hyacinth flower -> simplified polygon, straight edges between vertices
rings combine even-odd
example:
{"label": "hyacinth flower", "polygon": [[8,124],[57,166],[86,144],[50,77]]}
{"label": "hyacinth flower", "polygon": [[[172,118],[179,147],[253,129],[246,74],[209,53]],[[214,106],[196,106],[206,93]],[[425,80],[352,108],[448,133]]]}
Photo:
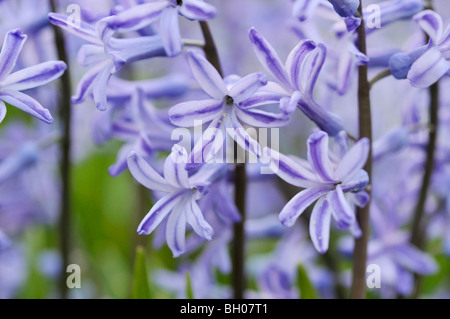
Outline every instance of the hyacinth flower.
{"label": "hyacinth flower", "polygon": [[151,0],[146,3],[134,6],[115,15],[103,20],[104,27],[103,36],[108,37],[118,31],[122,32],[139,30],[150,25],[159,19],[159,33],[168,56],[174,56],[179,54],[182,49],[182,41],[179,27],[178,14],[190,20],[206,21],[215,17],[216,13],[216,9],[211,5],[200,0]]}
{"label": "hyacinth flower", "polygon": [[[139,155],[135,152],[131,152],[128,157],[128,166],[130,171],[136,180],[144,186],[152,190],[166,194],[155,204],[139,226],[137,232],[142,235],[149,235],[167,216],[166,233],[166,239],[169,247],[173,253],[174,257],[178,257],[185,252],[185,232],[187,224],[191,225],[194,231],[203,238],[210,241],[214,233],[213,229],[205,219],[197,203],[208,191],[207,183],[199,176],[193,175],[189,177],[185,167],[187,160],[187,154],[185,149],[175,145],[171,154],[167,158],[164,164],[164,178],[158,173]],[[200,170],[197,174],[201,174]]]}
{"label": "hyacinth flower", "polygon": [[130,152],[134,150],[146,159],[150,159],[155,152],[162,151],[170,152],[174,143],[171,139],[171,134],[175,128],[169,123],[164,122],[163,118],[151,104],[146,101],[145,96],[145,92],[138,88],[131,99],[129,107],[123,114],[123,115],[114,121],[111,126],[111,133],[114,138],[127,142],[119,150],[116,163],[109,167],[109,173],[113,176],[117,176],[127,168],[127,158]]}
{"label": "hyacinth flower", "polygon": [[35,88],[46,84],[60,77],[64,72],[66,68],[66,64],[61,61],[52,61],[46,62],[11,73],[15,66],[20,53],[27,38],[19,28],[8,32],[5,38],[0,54],[0,124],[6,116],[7,109],[5,103],[13,106],[29,114],[46,123],[52,123],[53,119],[49,111],[45,108],[36,100],[20,91]]}
{"label": "hyacinth flower", "polygon": [[254,127],[280,127],[288,124],[290,116],[280,113],[273,113],[262,110],[256,107],[261,103],[271,99],[264,97],[257,97],[257,104],[252,98],[258,90],[267,84],[267,77],[261,73],[253,73],[242,78],[238,79],[230,77],[224,80],[213,66],[202,56],[190,50],[187,56],[193,75],[203,90],[209,95],[210,99],[180,103],[172,107],[169,111],[169,116],[172,123],[177,126],[188,127],[211,122],[208,128],[193,148],[190,161],[187,167],[191,169],[199,166],[198,164],[210,161],[223,148],[226,134],[230,134],[232,139],[245,150],[257,157],[261,157],[261,149],[257,141],[251,137],[243,127],[241,122]]}
{"label": "hyacinth flower", "polygon": [[390,61],[390,66],[392,74],[398,79],[408,79],[412,86],[419,88],[426,88],[430,86],[446,75],[450,76],[450,26],[444,31],[442,18],[435,12],[431,10],[425,10],[414,16],[414,20],[430,38],[428,45],[419,48],[409,53],[400,53],[393,56]]}
{"label": "hyacinth flower", "polygon": [[271,85],[270,88],[274,94],[268,94],[268,98],[263,93],[261,98],[270,99],[275,102],[280,102],[280,108],[284,113],[289,114],[293,112],[297,107],[322,130],[326,132],[331,136],[337,135],[343,128],[341,121],[338,117],[324,108],[315,101],[313,97],[313,91],[320,72],[325,61],[326,53],[326,47],[322,44],[317,44],[310,40],[301,41],[290,53],[284,66],[277,53],[265,38],[256,30],[253,27],[250,31],[250,39],[255,52],[259,60],[263,66],[277,81],[276,85]]}
{"label": "hyacinth flower", "polygon": [[363,207],[368,203],[368,195],[364,190],[369,182],[367,173],[362,169],[367,161],[370,145],[368,139],[364,138],[355,143],[340,159],[332,161],[328,149],[328,135],[322,131],[316,131],[307,140],[308,156],[308,161],[287,156],[270,149],[265,148],[265,154],[270,157],[270,167],[280,178],[290,184],[304,189],[288,202],[279,215],[282,224],[288,227],[293,226],[298,217],[311,205],[317,201],[313,209],[310,222],[310,235],[316,249],[321,253],[328,251],[331,216],[336,220],[339,229],[351,229],[356,237],[359,233],[354,211],[351,207],[355,205]]}
{"label": "hyacinth flower", "polygon": [[96,105],[99,110],[106,110],[107,106],[107,85],[112,75],[118,72],[125,64],[140,60],[158,56],[166,56],[162,41],[158,35],[129,38],[117,38],[111,37],[104,41],[101,37],[103,24],[101,19],[94,27],[82,21],[78,24],[67,16],[55,13],[50,13],[49,18],[50,22],[55,25],[80,38],[89,42],[81,47],[78,53],[77,59],[81,66],[90,68],[84,75],[79,82],[75,96],[72,97],[72,103],[76,104],[83,102],[88,95],[91,94]]}

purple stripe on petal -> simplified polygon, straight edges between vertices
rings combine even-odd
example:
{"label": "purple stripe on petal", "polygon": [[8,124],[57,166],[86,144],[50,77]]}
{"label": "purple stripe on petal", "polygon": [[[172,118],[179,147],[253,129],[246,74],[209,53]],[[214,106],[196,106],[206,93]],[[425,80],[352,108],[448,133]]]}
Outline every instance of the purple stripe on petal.
{"label": "purple stripe on petal", "polygon": [[58,78],[63,74],[67,67],[65,63],[61,61],[48,61],[16,72],[7,77],[7,78],[2,84],[3,87],[8,89],[20,91],[29,89],[44,85]]}
{"label": "purple stripe on petal", "polygon": [[442,19],[439,14],[431,10],[425,10],[415,15],[413,19],[430,37],[435,43],[441,38],[443,31],[443,24]]}
{"label": "purple stripe on petal", "polygon": [[336,174],[337,178],[341,181],[347,181],[352,179],[364,166],[367,161],[370,149],[370,141],[366,138],[362,138],[347,152],[341,160],[336,170]]}
{"label": "purple stripe on petal", "polygon": [[8,32],[5,37],[3,45],[1,49],[0,56],[0,81],[3,81],[10,74],[14,67],[17,61],[19,55],[27,38],[27,37],[20,29],[16,29]]}
{"label": "purple stripe on petal", "polygon": [[99,38],[96,33],[94,28],[90,25],[82,21],[80,23],[74,19],[69,17],[65,15],[54,13],[49,13],[48,17],[50,22],[54,25],[62,28],[66,31],[76,36],[94,44],[103,45],[102,41]]}
{"label": "purple stripe on petal", "polygon": [[317,201],[311,214],[309,225],[309,230],[311,239],[316,249],[320,254],[324,254],[328,250],[329,244],[330,229],[331,219],[331,210],[330,206],[328,202],[325,198],[322,198]]}
{"label": "purple stripe on petal", "polygon": [[228,91],[222,78],[216,69],[202,56],[189,50],[188,55],[188,61],[192,72],[198,83],[204,91],[212,97],[216,99],[223,99],[227,94],[228,96]]}
{"label": "purple stripe on petal", "polygon": [[179,193],[165,195],[156,203],[154,205],[149,212],[144,218],[138,227],[137,234],[144,235],[149,235],[163,220],[180,202],[183,194],[183,192],[177,192]]}
{"label": "purple stripe on petal", "polygon": [[175,189],[169,185],[162,176],[153,169],[140,155],[135,152],[131,152],[128,156],[127,163],[130,171],[133,176],[139,183],[148,188],[152,190],[166,192],[171,192]]}
{"label": "purple stripe on petal", "polygon": [[270,155],[270,167],[272,171],[285,181],[290,184],[298,187],[307,188],[317,184],[317,178],[315,174],[307,168],[301,165],[289,157],[276,151],[271,149],[265,148],[263,153]]}
{"label": "purple stripe on petal", "polygon": [[178,10],[175,8],[167,8],[162,12],[160,20],[160,35],[166,52],[168,57],[173,57],[181,53],[182,49],[182,44],[178,20]]}
{"label": "purple stripe on petal", "polygon": [[180,14],[188,19],[193,20],[203,21],[207,20],[212,19],[216,16],[216,11],[215,7],[205,2],[196,0],[183,0],[183,6],[179,10]]}
{"label": "purple stripe on petal", "polygon": [[225,137],[223,133],[223,119],[214,119],[209,126],[202,135],[195,145],[190,155],[190,160],[186,167],[187,170],[191,170],[195,169],[214,158],[223,147],[225,141]]}
{"label": "purple stripe on petal", "polygon": [[73,104],[77,104],[82,103],[85,99],[87,94],[91,92],[95,80],[98,76],[99,73],[104,69],[107,64],[103,63],[99,65],[90,69],[83,75],[78,84],[77,89],[75,95],[71,97],[71,101]]}
{"label": "purple stripe on petal", "polygon": [[311,40],[303,40],[291,51],[285,63],[285,67],[291,80],[296,90],[300,90],[301,79],[303,71],[304,62],[308,54],[316,48],[316,44]]}
{"label": "purple stripe on petal", "polygon": [[289,227],[293,226],[298,217],[313,203],[318,199],[328,193],[329,189],[325,187],[316,187],[312,188],[309,188],[302,191],[292,198],[284,207],[279,215],[279,219],[283,225]]}
{"label": "purple stripe on petal", "polygon": [[107,110],[107,96],[106,92],[107,84],[112,75],[114,67],[112,64],[108,64],[97,76],[92,84],[92,88],[93,98],[97,108],[102,111]]}
{"label": "purple stripe on petal", "polygon": [[193,229],[198,235],[207,240],[211,241],[214,234],[214,231],[210,224],[206,221],[197,203],[194,199],[191,199],[189,203],[186,206],[186,212],[187,222],[191,225]]}
{"label": "purple stripe on petal", "polygon": [[257,90],[266,85],[268,81],[266,76],[262,73],[253,73],[239,80],[233,85],[229,91],[229,94],[233,99],[235,103],[239,103],[251,97]]}
{"label": "purple stripe on petal", "polygon": [[289,124],[290,119],[288,115],[281,113],[273,113],[257,109],[247,109],[241,110],[238,108],[235,109],[236,115],[240,121],[244,122],[249,125],[254,127],[273,128],[277,128],[285,126]]}
{"label": "purple stripe on petal", "polygon": [[190,188],[189,183],[188,174],[185,168],[187,161],[187,154],[185,149],[178,145],[175,145],[172,150],[171,154],[167,158],[164,164],[164,177],[167,182],[171,185],[176,188],[183,188],[187,189]]}
{"label": "purple stripe on petal", "polygon": [[0,99],[9,104],[27,113],[48,124],[52,124],[53,119],[49,111],[45,108],[37,101],[31,97],[25,94],[16,91],[4,89],[5,90],[0,91]]}
{"label": "purple stripe on petal", "polygon": [[450,61],[447,61],[437,47],[432,47],[412,64],[411,68],[408,73],[407,77],[410,81],[412,86],[419,88],[426,88],[430,86],[436,82],[449,71],[450,67]]}
{"label": "purple stripe on petal", "polygon": [[308,152],[308,160],[311,166],[317,174],[319,178],[326,182],[331,182],[336,181],[334,171],[331,165],[328,149],[328,136],[326,132],[318,131],[310,135],[307,142]]}
{"label": "purple stripe on petal", "polygon": [[284,95],[276,93],[266,92],[257,92],[250,97],[243,101],[238,104],[238,105],[240,109],[244,109],[253,108],[259,106],[271,104],[276,104],[280,102],[280,101],[284,96]]}
{"label": "purple stripe on petal", "polygon": [[193,101],[181,103],[174,106],[168,112],[170,120],[172,124],[183,127],[193,127],[196,121],[201,121],[203,124],[211,121],[216,118],[220,117],[224,102],[221,100],[217,100],[211,99],[209,100],[197,101]]}
{"label": "purple stripe on petal", "polygon": [[227,121],[227,133],[235,140],[237,144],[241,147],[247,152],[254,155],[258,158],[262,155],[261,147],[257,141],[251,137],[243,127],[237,118],[235,113],[233,111],[229,116],[223,119]]}
{"label": "purple stripe on petal", "polygon": [[279,56],[276,52],[268,42],[256,29],[252,28],[249,35],[253,47],[258,59],[265,69],[281,82],[281,84],[287,88],[292,89],[292,86],[284,67],[280,60]]}
{"label": "purple stripe on petal", "polygon": [[186,219],[185,202],[181,201],[174,209],[168,218],[166,228],[166,239],[167,243],[173,254],[174,258],[178,257],[185,252],[185,239],[186,223]]}
{"label": "purple stripe on petal", "polygon": [[355,220],[355,216],[354,212],[348,203],[346,199],[343,191],[340,185],[337,185],[335,191],[329,192],[327,196],[327,200],[329,201],[332,211],[333,216],[337,223],[338,229],[346,229],[352,225]]}
{"label": "purple stripe on petal", "polygon": [[134,6],[110,18],[107,18],[107,28],[118,31],[129,31],[138,30],[143,28],[151,24],[157,20],[165,9],[173,5],[167,1],[158,1],[156,2],[148,3]]}

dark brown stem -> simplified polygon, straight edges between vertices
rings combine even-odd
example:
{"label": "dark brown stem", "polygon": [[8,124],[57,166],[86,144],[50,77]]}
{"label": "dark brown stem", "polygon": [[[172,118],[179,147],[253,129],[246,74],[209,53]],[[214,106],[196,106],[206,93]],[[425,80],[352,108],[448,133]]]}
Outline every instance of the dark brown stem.
{"label": "dark brown stem", "polygon": [[[437,82],[429,88],[430,94],[430,107],[429,112],[431,129],[429,131],[428,143],[426,151],[426,160],[424,166],[424,173],[418,200],[414,211],[411,234],[410,241],[413,245],[422,250],[424,248],[425,240],[425,231],[426,227],[424,222],[425,206],[428,193],[434,168],[434,160],[437,141],[438,127],[439,91],[439,82]],[[415,277],[415,285],[412,298],[417,298],[420,294],[422,286],[422,277],[416,274]]]}
{"label": "dark brown stem", "polygon": [[[246,190],[247,184],[246,167],[245,163],[239,163],[236,161],[234,174],[235,196],[235,203],[241,215],[241,220],[239,223],[235,223],[233,229],[234,233],[232,245],[232,277],[233,297],[236,299],[243,299],[246,287],[245,264],[245,221],[246,215],[245,208]],[[217,70],[223,78],[223,72],[214,40],[207,22],[201,20],[200,24],[205,43],[203,48],[207,59]],[[234,147],[236,156],[237,154],[237,144],[235,143]]]}
{"label": "dark brown stem", "polygon": [[[66,282],[66,275],[65,268],[69,265],[70,241],[71,192],[71,101],[71,82],[69,69],[67,69],[61,78],[61,93],[59,103],[59,115],[61,122],[61,126],[62,136],[60,146],[60,157],[61,155],[60,171],[62,184],[60,208],[59,223],[60,249],[62,262],[62,266],[59,283],[59,286],[61,298],[66,299],[68,296],[68,288]],[[68,58],[64,38],[61,31],[58,27],[53,26],[56,47],[59,60],[65,61],[68,65]],[[56,5],[54,0],[50,0],[51,8],[53,12],[57,11]]]}
{"label": "dark brown stem", "polygon": [[[369,234],[369,224],[370,202],[363,208],[357,208],[357,219],[362,232],[361,238],[355,239],[355,246],[353,254],[353,267],[352,272],[353,276],[350,294],[350,298],[355,299],[364,299],[366,296],[366,273],[367,249]],[[370,85],[368,81],[368,68],[367,64],[359,67],[359,83],[358,92],[359,114],[359,132],[360,138],[366,137],[372,142],[372,125],[371,112]],[[365,21],[361,18],[361,24],[358,30],[358,48],[365,55],[367,51],[366,44]],[[364,168],[367,172],[371,181],[372,169],[372,147],[370,147],[369,157]],[[362,0],[358,12],[362,18]],[[366,190],[370,193],[370,188]]]}

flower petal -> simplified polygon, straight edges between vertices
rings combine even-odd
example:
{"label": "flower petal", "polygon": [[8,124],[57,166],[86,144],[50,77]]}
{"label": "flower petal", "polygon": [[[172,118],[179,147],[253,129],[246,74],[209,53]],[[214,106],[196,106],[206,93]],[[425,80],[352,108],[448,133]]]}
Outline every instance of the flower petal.
{"label": "flower petal", "polygon": [[9,104],[27,113],[48,124],[52,124],[53,119],[49,111],[45,108],[37,101],[31,97],[23,93],[11,90],[4,89],[0,93],[0,99]]}
{"label": "flower petal", "polygon": [[251,126],[261,128],[277,128],[285,126],[289,124],[290,120],[289,116],[283,113],[275,113],[269,112],[254,108],[241,110],[237,107],[235,110],[237,118],[243,122]]}
{"label": "flower petal", "polygon": [[182,200],[174,209],[168,218],[166,228],[166,239],[167,243],[173,254],[174,258],[178,257],[185,252],[185,241],[186,221],[186,217],[185,204]]}
{"label": "flower petal", "polygon": [[360,0],[328,0],[333,6],[336,12],[342,17],[348,17],[353,16],[356,12],[360,3]]}
{"label": "flower petal", "polygon": [[425,10],[415,15],[413,19],[430,37],[436,44],[442,36],[443,30],[443,24],[441,16],[435,12],[431,10]]}
{"label": "flower petal", "polygon": [[292,88],[291,83],[283,65],[280,60],[279,56],[273,48],[269,43],[256,29],[252,28],[250,31],[250,40],[258,59],[265,69],[277,79],[284,86],[288,88]]}
{"label": "flower petal", "polygon": [[29,89],[44,85],[58,78],[63,74],[67,67],[65,63],[61,61],[49,61],[18,71],[8,76],[6,80],[2,83],[2,87],[13,90],[20,91]]}
{"label": "flower petal", "polygon": [[395,251],[392,255],[395,260],[401,265],[407,269],[416,273],[424,275],[434,273],[438,268],[437,263],[430,257],[425,253],[410,245],[400,245],[402,246],[394,247]]}
{"label": "flower petal", "polygon": [[229,91],[229,94],[233,99],[235,103],[239,103],[249,98],[254,95],[256,91],[267,84],[267,77],[262,73],[254,73],[244,77],[239,80],[233,85]]}
{"label": "flower petal", "polygon": [[299,43],[291,52],[288,57],[286,63],[286,69],[291,80],[296,90],[298,90],[306,94],[308,94],[312,97],[314,87],[325,60],[326,54],[326,47],[322,44],[317,45],[311,40],[304,40]]}
{"label": "flower petal", "polygon": [[99,38],[94,28],[90,25],[85,22],[81,21],[77,21],[70,17],[65,15],[54,13],[49,13],[48,16],[49,21],[54,25],[64,29],[66,31],[76,36],[89,42],[103,46],[102,42]]}
{"label": "flower petal", "polygon": [[183,192],[179,192],[174,194],[168,194],[163,197],[157,202],[154,205],[149,212],[144,218],[141,222],[138,228],[137,232],[141,235],[149,235],[163,220],[180,202],[182,198]]}
{"label": "flower petal", "polygon": [[[106,28],[117,31],[132,31],[141,29],[151,24],[157,20],[165,9],[171,6],[171,3],[168,1],[153,1],[155,2],[147,3],[143,4],[134,6],[114,16],[106,18],[107,19],[106,24],[107,24]],[[105,35],[109,32],[104,32]]]}
{"label": "flower petal", "polygon": [[237,144],[247,152],[254,155],[259,158],[262,154],[260,145],[256,140],[251,137],[241,124],[237,118],[235,112],[230,113],[224,120],[228,122],[226,126],[227,127],[226,131]]}
{"label": "flower petal", "polygon": [[178,145],[174,145],[171,154],[167,158],[164,164],[164,177],[167,182],[174,187],[179,188],[190,188],[189,183],[188,174],[185,168],[187,163],[188,156],[186,150],[182,147]]}
{"label": "flower petal", "polygon": [[303,95],[300,91],[295,91],[290,98],[286,97],[281,99],[280,102],[280,109],[283,113],[287,114],[291,114],[292,113],[296,110],[297,106],[301,99]]}
{"label": "flower petal", "polygon": [[222,119],[215,119],[204,132],[201,137],[196,143],[192,151],[191,151],[189,163],[185,166],[187,170],[192,170],[197,168],[207,162],[213,159],[222,149],[225,141],[225,137],[223,133],[223,123]]}
{"label": "flower petal", "polygon": [[408,73],[407,77],[410,81],[412,86],[419,88],[426,88],[430,86],[436,82],[449,71],[450,67],[450,61],[447,61],[437,47],[432,47],[413,63]]}
{"label": "flower petal", "polygon": [[0,124],[3,121],[6,115],[7,111],[6,106],[4,102],[0,100]]}
{"label": "flower petal", "polygon": [[280,100],[285,96],[283,95],[278,93],[266,92],[262,92],[262,91],[254,94],[249,98],[239,103],[238,104],[239,108],[242,109],[246,109],[253,108],[259,106],[271,104],[276,104],[280,102]]}
{"label": "flower petal", "polygon": [[184,0],[182,5],[179,10],[179,13],[188,19],[193,20],[203,21],[207,20],[212,19],[216,16],[216,11],[217,11],[215,7],[205,2],[197,0]]}
{"label": "flower petal", "polygon": [[104,69],[100,71],[94,80],[92,84],[92,88],[93,98],[97,108],[102,111],[107,110],[107,95],[106,91],[108,82],[112,75],[114,67],[112,64],[108,64]]}
{"label": "flower petal", "polygon": [[10,31],[6,34],[0,54],[0,81],[4,81],[11,72],[16,64],[19,55],[27,38],[27,37],[19,28],[14,30]]}
{"label": "flower petal", "polygon": [[198,83],[204,91],[212,97],[216,99],[223,99],[228,93],[226,86],[222,78],[216,69],[202,56],[192,51],[189,51],[187,56],[190,67],[192,72]]}
{"label": "flower petal", "polygon": [[319,198],[323,196],[329,192],[329,189],[326,187],[315,187],[313,188],[309,188],[302,191],[292,198],[285,206],[282,210],[279,215],[280,220],[283,225],[289,227],[293,226],[296,220],[305,210],[307,208]]}
{"label": "flower petal", "polygon": [[342,190],[341,185],[337,185],[335,191],[329,192],[327,196],[327,200],[329,201],[332,211],[333,216],[337,223],[338,229],[346,229],[352,225],[355,220],[355,216],[354,212],[348,203]]}
{"label": "flower petal", "polygon": [[178,104],[172,107],[168,112],[171,123],[178,126],[185,127],[194,127],[200,120],[203,124],[209,122],[216,118],[220,117],[224,103],[223,100],[209,99],[210,100],[194,101],[186,102]]}
{"label": "flower petal", "polygon": [[341,181],[348,181],[352,179],[364,166],[367,161],[370,149],[370,142],[368,138],[363,138],[353,145],[353,146],[344,156],[341,160],[336,170],[336,177]]}
{"label": "flower petal", "polygon": [[174,188],[167,183],[164,178],[151,167],[140,155],[135,152],[131,152],[128,156],[128,160],[127,161],[129,170],[133,176],[139,183],[148,188],[152,190],[166,192],[173,192]]}
{"label": "flower petal", "polygon": [[331,217],[331,210],[330,206],[328,202],[325,198],[321,198],[316,203],[312,212],[309,224],[309,230],[311,239],[316,249],[320,254],[324,254],[328,250],[329,244],[330,231]]}
{"label": "flower petal", "polygon": [[310,135],[307,142],[308,152],[308,160],[311,166],[319,177],[324,181],[329,182],[336,181],[334,171],[330,161],[328,148],[329,148],[328,140],[329,140],[327,133],[322,131],[317,131]]}
{"label": "flower petal", "polygon": [[192,227],[195,232],[200,236],[206,240],[211,241],[214,234],[214,230],[210,225],[205,219],[197,203],[193,198],[189,201],[191,202],[186,204],[186,213],[187,221]]}
{"label": "flower petal", "polygon": [[317,185],[317,176],[309,169],[301,165],[289,157],[272,149],[266,148],[264,150],[264,154],[270,157],[270,167],[272,171],[276,174],[283,180],[292,185],[303,188],[307,188],[312,186]]}
{"label": "flower petal", "polygon": [[167,8],[162,12],[160,20],[160,35],[166,52],[168,57],[172,57],[178,55],[182,50],[182,44],[178,20],[178,10],[175,8]]}
{"label": "flower petal", "polygon": [[76,104],[82,103],[86,99],[86,95],[91,92],[95,80],[98,76],[101,71],[110,63],[108,61],[107,63],[103,63],[96,66],[90,69],[83,75],[78,84],[75,95],[71,97],[71,103]]}

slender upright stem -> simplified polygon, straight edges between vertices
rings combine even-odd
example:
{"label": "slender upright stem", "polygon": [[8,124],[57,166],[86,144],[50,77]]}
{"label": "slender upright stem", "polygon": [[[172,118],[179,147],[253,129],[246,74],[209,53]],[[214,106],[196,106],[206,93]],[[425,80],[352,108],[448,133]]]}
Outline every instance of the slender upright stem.
{"label": "slender upright stem", "polygon": [[[70,162],[71,153],[71,83],[69,70],[67,69],[61,79],[61,93],[59,103],[59,114],[61,122],[61,126],[62,136],[60,146],[60,157],[61,155],[60,171],[62,184],[59,223],[60,245],[60,250],[62,261],[62,267],[60,275],[59,286],[61,298],[66,299],[68,294],[68,288],[66,282],[66,275],[65,268],[69,264],[70,242],[70,227],[71,205],[71,160]],[[61,31],[58,27],[53,26],[56,47],[59,60],[64,61],[68,63],[67,53],[64,39]],[[55,0],[50,0],[51,8],[53,12],[57,11]]]}
{"label": "slender upright stem", "polygon": [[[414,211],[411,234],[410,241],[413,245],[422,250],[424,248],[425,240],[425,231],[426,227],[424,221],[425,206],[428,193],[434,168],[434,160],[437,141],[438,127],[439,92],[439,82],[437,82],[430,87],[430,100],[429,119],[431,128],[429,131],[428,143],[426,151],[426,160],[424,166],[424,173],[419,195],[417,203]],[[422,276],[415,274],[415,284],[412,296],[413,298],[417,298],[420,294],[422,286]]]}
{"label": "slender upright stem", "polygon": [[[362,232],[361,238],[355,239],[355,246],[353,256],[353,267],[352,272],[353,276],[350,294],[350,298],[357,299],[362,299],[366,297],[366,274],[367,248],[369,233],[369,224],[370,202],[363,208],[357,208],[357,219]],[[363,65],[359,67],[359,85],[358,92],[359,114],[359,132],[360,138],[366,137],[372,142],[372,123],[371,114],[370,85],[368,79],[368,65]],[[358,30],[358,48],[365,55],[367,51],[366,46],[366,41],[365,24],[362,13],[362,0],[358,11],[361,18],[361,24]],[[371,181],[372,169],[372,147],[370,147],[369,157],[364,168],[368,174]],[[370,193],[370,187],[366,190]]]}
{"label": "slender upright stem", "polygon": [[[243,299],[245,290],[245,284],[246,280],[245,275],[245,230],[244,228],[246,215],[245,208],[246,191],[247,183],[246,168],[245,163],[239,163],[236,161],[234,174],[235,196],[235,203],[241,215],[241,221],[234,224],[233,231],[234,233],[232,247],[232,277],[233,297],[236,299]],[[205,43],[203,48],[207,59],[217,70],[223,78],[223,71],[220,62],[216,46],[211,32],[208,23],[202,20],[200,24]],[[237,154],[237,143],[234,144],[235,154]]]}

